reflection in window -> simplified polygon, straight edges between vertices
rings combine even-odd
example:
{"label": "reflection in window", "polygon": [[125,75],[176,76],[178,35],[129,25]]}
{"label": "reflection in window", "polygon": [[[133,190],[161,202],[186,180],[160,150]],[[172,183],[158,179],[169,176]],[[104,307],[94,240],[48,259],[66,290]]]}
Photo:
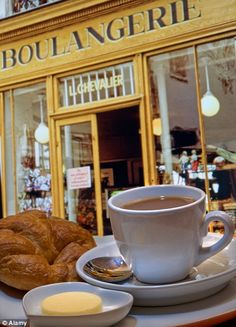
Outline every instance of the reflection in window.
{"label": "reflection in window", "polygon": [[165,54],[154,56],[149,59],[150,92],[152,103],[153,132],[156,155],[156,166],[159,173],[157,182],[193,185],[205,190],[208,195],[209,209],[218,209],[227,211],[235,220],[236,214],[236,131],[235,127],[236,115],[235,107],[236,77],[235,48],[235,39],[233,38],[197,46],[197,55],[201,102],[201,117],[203,121],[205,150],[203,159],[200,141],[199,116],[197,107],[196,86],[196,79],[194,69],[194,56],[192,48]]}
{"label": "reflection in window", "polygon": [[[235,39],[232,38],[206,44],[197,47],[200,82],[200,91],[202,99],[202,106],[205,131],[205,140],[206,144],[208,168],[212,175],[212,179],[210,183],[211,205],[212,209],[219,209],[228,211],[234,217],[236,217],[236,130],[235,126],[236,118],[236,112],[235,108],[236,102],[236,84]],[[207,101],[203,102],[207,90],[209,97]],[[215,102],[216,98],[219,104],[218,110]]]}
{"label": "reflection in window", "polygon": [[183,50],[161,55],[154,56],[149,59],[149,64],[152,107],[153,129],[154,141],[156,156],[156,165],[158,172],[158,183],[168,183],[194,185],[204,189],[204,172],[202,162],[198,113],[195,87],[194,60],[193,49],[189,48]]}
{"label": "reflection in window", "polygon": [[35,9],[52,3],[62,1],[66,1],[64,0],[0,0],[0,18],[4,18],[12,15],[21,13]]}
{"label": "reflection in window", "polygon": [[[10,93],[5,93],[5,124],[6,128],[5,135],[5,145],[8,150],[6,160],[7,215],[33,209],[43,210],[50,216],[52,208],[51,189],[50,158],[49,155],[49,136],[47,124],[47,116],[45,96],[45,84],[38,84],[23,88],[15,89],[12,94],[12,100]],[[15,180],[13,172],[15,171]]]}

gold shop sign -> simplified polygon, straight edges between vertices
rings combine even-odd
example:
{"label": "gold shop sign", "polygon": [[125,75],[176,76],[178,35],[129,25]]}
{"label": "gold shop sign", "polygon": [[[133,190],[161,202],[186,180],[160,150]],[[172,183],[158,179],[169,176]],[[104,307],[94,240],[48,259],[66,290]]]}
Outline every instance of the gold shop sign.
{"label": "gold shop sign", "polygon": [[91,102],[134,94],[135,90],[133,69],[133,65],[132,61],[127,63],[121,64],[94,71],[87,72],[82,74],[70,76],[65,78],[60,79],[61,98],[64,99],[64,103],[60,104],[63,106],[69,106]]}

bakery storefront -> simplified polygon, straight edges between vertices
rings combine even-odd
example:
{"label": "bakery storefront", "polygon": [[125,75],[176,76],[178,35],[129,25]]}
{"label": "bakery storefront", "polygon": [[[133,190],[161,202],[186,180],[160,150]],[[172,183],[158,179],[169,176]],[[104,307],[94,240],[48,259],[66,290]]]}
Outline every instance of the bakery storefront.
{"label": "bakery storefront", "polygon": [[[141,185],[168,183],[193,185],[206,191],[208,209],[222,209],[236,217],[236,61],[236,20],[236,2],[232,0],[222,2],[193,0],[164,1],[114,0],[92,1],[88,2],[67,0],[1,20],[0,46],[1,166],[2,209],[4,217],[24,210],[37,209],[77,222],[94,233],[100,235],[110,233],[109,215],[106,204],[108,198],[115,192]],[[218,228],[216,222],[212,229]]]}

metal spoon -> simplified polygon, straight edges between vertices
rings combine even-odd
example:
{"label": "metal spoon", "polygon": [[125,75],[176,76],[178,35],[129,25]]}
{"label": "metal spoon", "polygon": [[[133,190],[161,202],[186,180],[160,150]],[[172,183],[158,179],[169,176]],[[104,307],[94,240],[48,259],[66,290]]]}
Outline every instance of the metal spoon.
{"label": "metal spoon", "polygon": [[132,275],[132,271],[130,268],[124,261],[121,257],[117,256],[118,257],[101,257],[95,258],[89,261],[85,264],[83,268],[86,273],[95,278],[106,282],[117,282],[125,280],[131,277]]}

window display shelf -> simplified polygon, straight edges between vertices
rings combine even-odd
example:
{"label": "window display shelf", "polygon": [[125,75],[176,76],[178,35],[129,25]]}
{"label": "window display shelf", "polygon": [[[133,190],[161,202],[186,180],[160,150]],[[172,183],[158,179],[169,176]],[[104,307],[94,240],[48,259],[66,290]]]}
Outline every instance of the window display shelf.
{"label": "window display shelf", "polygon": [[20,212],[28,210],[36,209],[44,211],[50,216],[52,208],[51,187],[51,175],[45,171],[39,168],[33,169],[24,169],[23,186],[23,191],[18,195],[19,201],[19,210]]}

